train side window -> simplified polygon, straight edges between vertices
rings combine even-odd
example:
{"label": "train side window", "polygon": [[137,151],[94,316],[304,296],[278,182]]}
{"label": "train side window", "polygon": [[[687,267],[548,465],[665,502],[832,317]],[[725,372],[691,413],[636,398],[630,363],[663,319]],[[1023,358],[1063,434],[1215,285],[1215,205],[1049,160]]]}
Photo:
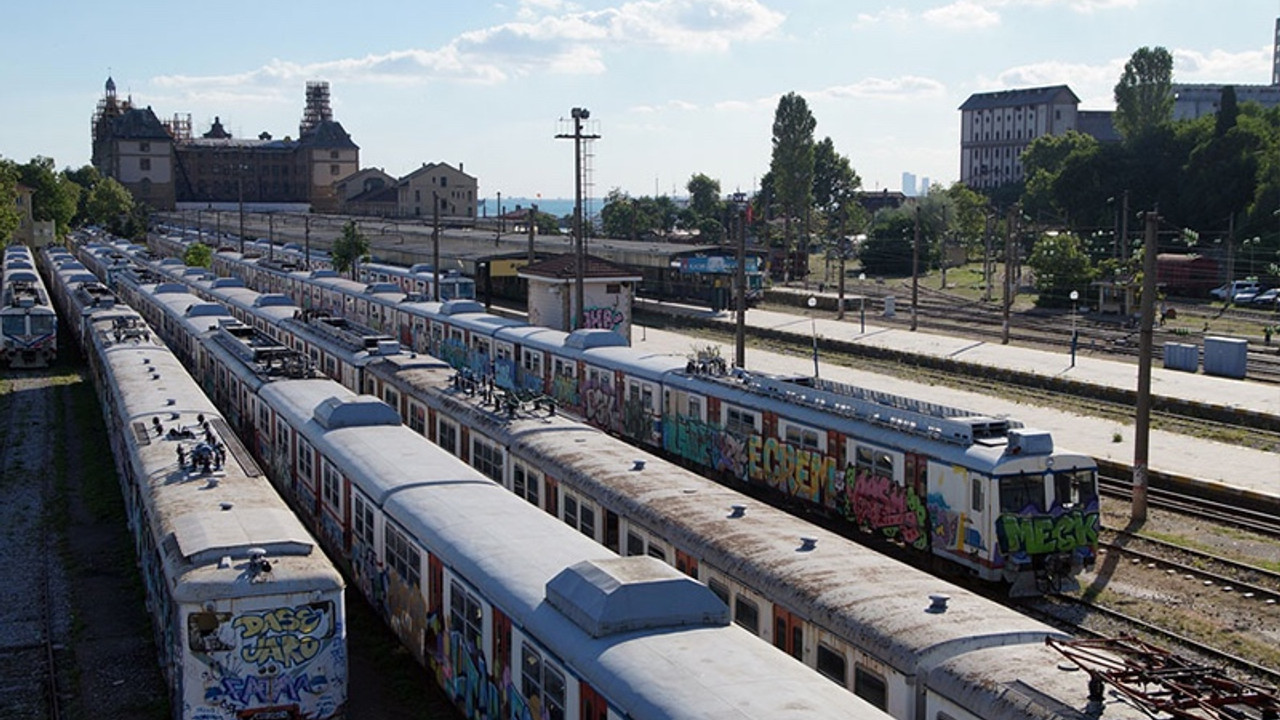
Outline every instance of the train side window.
{"label": "train side window", "polygon": [[513,464],[512,491],[517,495],[535,506],[539,506],[541,475],[528,467],[523,463],[516,460]]}
{"label": "train side window", "polygon": [[751,411],[726,405],[724,410],[725,414],[724,429],[729,432],[744,436],[750,436],[760,432],[759,424],[760,420],[759,414]]}
{"label": "train side window", "polygon": [[523,367],[528,374],[539,377],[542,377],[543,353],[539,351],[533,351],[526,348],[522,350],[522,359]]}
{"label": "train side window", "polygon": [[627,538],[627,556],[637,556],[645,554],[645,543],[643,538],[634,532],[628,531]]}
{"label": "train side window", "polygon": [[470,645],[473,652],[479,653],[483,651],[482,643],[483,621],[483,608],[478,598],[474,595],[466,591],[460,583],[453,580],[450,584],[450,605],[451,623],[453,630],[459,632]]}
{"label": "train side window", "polygon": [[707,583],[709,588],[727,607],[730,606],[730,595],[728,587],[717,579],[711,578]]}
{"label": "train side window", "polygon": [[298,444],[297,470],[299,475],[309,484],[313,481],[313,455],[314,451],[310,443],[299,436],[297,446]]}
{"label": "train side window", "polygon": [[395,389],[388,387],[384,387],[384,402],[397,410],[400,410],[400,395]]}
{"label": "train side window", "polygon": [[556,376],[568,378],[576,378],[576,364],[570,361],[566,361],[559,358],[555,358],[554,363],[554,370]]}
{"label": "train side window", "polygon": [[668,562],[665,549],[661,545],[656,542],[650,541],[648,544],[647,554],[651,557],[658,559],[664,562]]}
{"label": "train side window", "polygon": [[828,647],[820,642],[817,648],[817,670],[823,675],[843,686],[847,686],[847,665],[845,657],[840,653]]}
{"label": "train side window", "polygon": [[415,587],[420,586],[420,553],[411,543],[408,536],[388,522],[384,529],[384,540],[386,563],[400,575],[405,582]]}
{"label": "train side window", "polygon": [[527,701],[539,700],[542,707],[543,717],[553,720],[562,720],[565,716],[566,687],[564,673],[554,667],[527,643],[521,643],[521,660],[522,692]]}
{"label": "train side window", "polygon": [[812,428],[785,421],[785,443],[805,449],[821,451],[825,450],[825,435]]}
{"label": "train side window", "polygon": [[367,545],[372,546],[374,542],[374,514],[371,504],[366,501],[358,494],[353,494],[353,530],[356,537]]}
{"label": "train side window", "polygon": [[408,424],[411,429],[417,433],[425,436],[426,430],[426,415],[425,408],[420,404],[410,400],[408,404],[409,410]]}
{"label": "train side window", "polygon": [[759,613],[757,605],[753,602],[739,595],[734,602],[734,622],[757,636],[759,633]]}
{"label": "train side window", "polygon": [[985,506],[984,495],[984,478],[975,476],[971,478],[971,490],[972,500],[971,509],[976,512],[980,512],[984,510]]}
{"label": "train side window", "polygon": [[327,461],[322,460],[322,476],[321,491],[326,505],[335,510],[340,515],[342,511],[342,495],[341,491],[342,481],[341,474]]}
{"label": "train side window", "polygon": [[855,678],[854,693],[881,710],[887,710],[887,690],[885,680],[879,675],[859,665],[855,667]]}
{"label": "train side window", "polygon": [[456,425],[440,417],[437,424],[437,444],[453,455],[458,456],[459,451],[458,446],[458,429]]}
{"label": "train side window", "polygon": [[699,396],[689,395],[687,399],[687,416],[699,420],[704,420],[703,407],[703,399]]}
{"label": "train side window", "polygon": [[578,530],[583,534],[594,539],[595,519],[595,510],[589,503],[584,501],[569,491],[565,491],[562,506],[563,510],[562,519],[568,525]]}
{"label": "train side window", "polygon": [[483,474],[500,483],[504,481],[502,449],[500,446],[487,442],[473,435],[471,453],[472,465]]}

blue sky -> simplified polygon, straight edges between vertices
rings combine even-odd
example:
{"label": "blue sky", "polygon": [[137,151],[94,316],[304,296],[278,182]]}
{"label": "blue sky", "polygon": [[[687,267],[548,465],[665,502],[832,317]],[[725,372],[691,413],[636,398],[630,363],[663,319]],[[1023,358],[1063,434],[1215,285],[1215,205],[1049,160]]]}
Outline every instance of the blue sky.
{"label": "blue sky", "polygon": [[792,91],[804,95],[817,121],[816,138],[830,136],[870,189],[900,189],[903,171],[949,184],[958,177],[959,106],[971,93],[1067,82],[1088,109],[1113,109],[1112,90],[1129,55],[1138,47],[1160,45],[1173,52],[1177,82],[1269,83],[1277,0],[945,0],[864,2],[860,0],[567,0],[309,2],[289,5],[235,0],[183,6],[146,0],[118,3],[54,0],[9,6],[0,54],[0,155],[23,163],[38,154],[53,157],[60,168],[90,161],[90,117],[109,73],[123,94],[165,118],[189,113],[197,133],[207,130],[215,115],[237,136],[296,136],[307,80],[329,80],[334,114],[361,148],[361,163],[400,176],[426,162],[462,163],[479,181],[482,195],[570,197],[573,189],[572,142],[554,139],[574,106],[591,110],[594,197],[617,187],[633,195],[683,192],[690,175],[700,172],[720,180],[723,191],[751,190],[768,168],[772,120],[779,96]]}

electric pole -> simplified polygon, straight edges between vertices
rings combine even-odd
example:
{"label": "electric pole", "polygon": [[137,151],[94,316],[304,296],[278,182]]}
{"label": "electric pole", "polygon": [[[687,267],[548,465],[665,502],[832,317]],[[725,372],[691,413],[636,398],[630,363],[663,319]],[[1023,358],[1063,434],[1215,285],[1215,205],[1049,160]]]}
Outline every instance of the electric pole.
{"label": "electric pole", "polygon": [[1145,213],[1145,231],[1143,261],[1143,281],[1140,305],[1141,309],[1138,386],[1136,404],[1135,431],[1135,451],[1133,467],[1133,505],[1130,517],[1137,522],[1145,521],[1147,514],[1147,497],[1149,466],[1149,443],[1151,400],[1151,380],[1153,341],[1153,334],[1157,265],[1157,234],[1159,217],[1155,211]]}
{"label": "electric pole", "polygon": [[432,269],[433,271],[433,283],[432,300],[437,302],[441,301],[440,284],[439,233],[440,235],[439,218],[439,201],[437,192],[433,190],[432,194],[433,202],[433,222],[432,231],[433,253]]}
{"label": "electric pole", "polygon": [[571,115],[573,122],[573,135],[568,135],[563,133],[555,135],[557,139],[574,139],[575,196],[574,215],[574,235],[576,262],[574,301],[576,305],[572,329],[579,329],[585,326],[584,283],[586,262],[585,257],[585,230],[583,222],[583,202],[582,189],[583,181],[582,162],[583,158],[582,141],[598,139],[599,135],[583,135],[582,122],[590,117],[589,109],[578,107],[571,110]]}

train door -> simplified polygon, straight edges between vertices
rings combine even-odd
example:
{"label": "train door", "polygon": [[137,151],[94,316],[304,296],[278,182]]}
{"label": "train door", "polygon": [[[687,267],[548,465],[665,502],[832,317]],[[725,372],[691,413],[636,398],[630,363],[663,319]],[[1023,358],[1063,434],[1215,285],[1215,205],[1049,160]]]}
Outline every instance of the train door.
{"label": "train door", "polygon": [[587,684],[583,683],[579,685],[579,717],[583,720],[608,720],[608,705],[604,697]]}
{"label": "train door", "polygon": [[698,560],[693,556],[679,549],[675,549],[675,565],[677,570],[695,579],[698,579]]}
{"label": "train door", "polygon": [[804,624],[802,618],[795,614],[788,611],[775,603],[773,607],[773,642],[775,646],[803,662],[803,650]]}

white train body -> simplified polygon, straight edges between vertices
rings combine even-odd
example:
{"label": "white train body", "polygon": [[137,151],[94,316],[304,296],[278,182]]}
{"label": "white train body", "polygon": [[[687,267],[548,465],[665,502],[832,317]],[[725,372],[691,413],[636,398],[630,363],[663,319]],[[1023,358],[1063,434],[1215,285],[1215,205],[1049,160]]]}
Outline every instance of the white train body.
{"label": "white train body", "polygon": [[[426,356],[403,353],[360,364],[353,355],[337,362],[353,369],[354,387],[396,405],[408,426],[470,462],[520,496],[617,553],[657,557],[708,584],[730,609],[736,623],[788,652],[824,676],[900,718],[1072,718],[1087,701],[1087,679],[1083,673],[1061,670],[1059,657],[1042,643],[1058,631],[746,497],[646,453],[644,467],[636,470],[637,451],[632,446],[564,418],[547,415],[545,404],[530,414],[528,403],[512,415],[496,400],[482,403],[483,386],[468,395],[453,368]],[[545,329],[504,325],[502,336],[522,348],[544,347],[563,354],[568,335]],[[627,352],[610,346],[608,334],[576,334],[575,364],[596,354]],[[940,456],[941,461],[958,465],[1001,461],[1000,453],[979,447]],[[1135,718],[1129,707],[1110,700],[1099,718]],[[931,611],[931,595],[949,596],[945,612]],[[754,464],[765,468],[765,455],[779,452],[759,447]],[[726,402],[749,403],[742,393],[721,395]],[[793,416],[811,426],[826,421],[801,414]],[[662,373],[670,359],[647,357]],[[304,335],[293,335],[295,345],[311,347]],[[685,392],[683,384],[670,383],[674,393]],[[987,453],[985,461],[964,455]],[[806,536],[814,548],[801,551]],[[992,659],[1008,657],[1012,665]]]}
{"label": "white train body", "polygon": [[37,271],[34,256],[30,248],[20,245],[11,245],[3,249],[3,264],[0,270],[0,361],[12,368],[35,368],[46,367],[53,363],[57,355],[57,315],[51,304],[44,282]]}
{"label": "white train body", "polygon": [[118,302],[105,287],[86,278],[84,268],[63,251],[53,250],[45,256],[65,312],[79,332],[101,398],[148,599],[174,717],[201,720],[256,718],[345,718],[348,692],[344,580],[230,431],[223,418],[171,351],[159,341],[137,312]]}
{"label": "white train body", "polygon": [[327,378],[265,379],[248,352],[228,352],[225,330],[234,319],[167,281],[138,283],[123,273],[117,276],[121,290],[132,294],[202,377],[220,385],[248,433],[246,440],[320,541],[349,568],[354,583],[367,595],[415,657],[425,663],[467,717],[660,718],[884,718],[888,716],[730,623],[728,608],[705,587],[652,558],[623,558],[544,512],[529,506],[481,473],[402,424],[398,411],[374,397],[355,394]]}

